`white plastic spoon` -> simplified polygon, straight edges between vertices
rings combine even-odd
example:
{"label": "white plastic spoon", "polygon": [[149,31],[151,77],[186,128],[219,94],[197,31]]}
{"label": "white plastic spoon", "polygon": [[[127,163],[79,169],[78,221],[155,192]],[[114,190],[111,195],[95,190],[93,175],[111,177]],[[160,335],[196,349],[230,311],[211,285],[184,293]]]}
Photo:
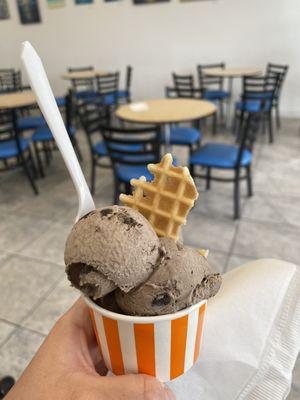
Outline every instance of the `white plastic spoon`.
{"label": "white plastic spoon", "polygon": [[63,121],[41,60],[36,52],[30,43],[27,41],[23,43],[21,57],[28,75],[31,86],[36,95],[37,101],[51,131],[64,160],[72,179],[77,192],[79,203],[76,221],[91,211],[95,209],[95,205],[79,163],[67,132]]}

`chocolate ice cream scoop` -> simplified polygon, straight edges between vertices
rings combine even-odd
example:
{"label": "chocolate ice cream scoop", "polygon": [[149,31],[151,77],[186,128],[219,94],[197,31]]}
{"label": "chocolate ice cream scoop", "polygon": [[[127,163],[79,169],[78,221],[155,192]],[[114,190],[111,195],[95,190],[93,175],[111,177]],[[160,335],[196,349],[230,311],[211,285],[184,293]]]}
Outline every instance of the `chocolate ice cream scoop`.
{"label": "chocolate ice cream scoop", "polygon": [[93,211],[75,224],[67,240],[65,250],[65,257],[66,271],[69,279],[74,286],[93,299],[97,300],[118,287],[125,293],[143,283],[152,273],[160,258],[160,245],[159,240],[150,223],[136,210],[126,207],[113,206]]}
{"label": "chocolate ice cream scoop", "polygon": [[118,305],[124,313],[131,315],[138,315],[142,316],[151,315],[160,315],[176,312],[200,301],[214,296],[219,290],[221,283],[221,276],[217,273],[213,273],[211,268],[206,259],[196,250],[185,246],[168,238],[160,238],[161,248],[164,253],[159,264],[147,281],[128,293],[124,293],[121,289],[116,291],[116,300]]}

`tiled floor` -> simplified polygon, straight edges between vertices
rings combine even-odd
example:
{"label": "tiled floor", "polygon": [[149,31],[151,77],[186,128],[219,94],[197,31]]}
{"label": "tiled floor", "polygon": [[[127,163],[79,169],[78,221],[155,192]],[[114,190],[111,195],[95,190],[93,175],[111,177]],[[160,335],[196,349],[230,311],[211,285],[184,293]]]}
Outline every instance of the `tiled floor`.
{"label": "tiled floor", "polygon": [[[59,153],[56,153],[52,164],[46,171],[46,178],[38,182],[41,196],[35,197],[21,171],[0,175],[0,356],[0,375],[8,373],[17,377],[25,367],[58,317],[71,305],[78,296],[76,292],[69,288],[64,275],[63,258],[64,243],[75,217],[77,204],[76,195]],[[184,231],[184,239],[187,244],[210,249],[210,262],[221,272],[231,269],[253,258],[274,256],[299,264],[300,256],[299,236],[300,232],[300,144],[299,121],[285,119],[281,131],[277,132],[274,145],[269,145],[263,136],[256,145],[254,171],[254,196],[250,199],[243,196],[242,205],[243,213],[240,221],[232,221],[232,188],[230,184],[213,183],[212,188],[208,193],[203,190],[203,183],[199,182],[200,197]],[[96,205],[100,207],[112,203],[112,178],[110,170],[99,170],[97,180]],[[293,388],[289,400],[300,399],[300,360],[295,369]],[[83,166],[86,176],[89,176],[89,158],[84,137],[80,135],[81,148],[84,154]],[[230,135],[219,135],[214,140],[232,140]],[[178,159],[186,161],[186,152],[176,154]],[[204,139],[212,140],[207,132]]]}

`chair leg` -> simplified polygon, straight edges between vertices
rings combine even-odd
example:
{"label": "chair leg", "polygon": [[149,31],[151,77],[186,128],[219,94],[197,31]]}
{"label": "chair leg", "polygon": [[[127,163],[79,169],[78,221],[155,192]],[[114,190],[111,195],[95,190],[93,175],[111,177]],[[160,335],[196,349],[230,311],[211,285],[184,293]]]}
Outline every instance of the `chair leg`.
{"label": "chair leg", "polygon": [[193,164],[189,164],[189,167],[190,175],[194,178],[195,173],[194,169],[194,165]]}
{"label": "chair leg", "polygon": [[270,111],[267,115],[268,122],[269,138],[269,143],[273,143],[273,128],[272,115]]}
{"label": "chair leg", "polygon": [[35,155],[37,160],[39,172],[40,176],[43,178],[45,177],[42,161],[40,155],[40,151],[39,151],[37,142],[34,142],[34,147]]}
{"label": "chair leg", "polygon": [[275,110],[276,116],[276,125],[279,130],[281,127],[281,121],[279,108],[279,104],[276,104]]}
{"label": "chair leg", "polygon": [[30,169],[28,166],[26,158],[25,159],[24,154],[21,154],[20,156],[22,165],[25,173],[28,178],[28,179],[33,190],[35,195],[38,195],[39,193],[33,177],[31,173]]}
{"label": "chair leg", "polygon": [[75,150],[76,153],[80,162],[82,162],[83,158],[79,147],[77,139],[74,137],[72,137],[71,141]]}
{"label": "chair leg", "polygon": [[131,194],[131,184],[129,183],[125,183],[125,191],[127,195]]}
{"label": "chair leg", "polygon": [[120,184],[119,180],[115,177],[114,178],[114,204],[117,205],[119,204],[120,188]]}
{"label": "chair leg", "polygon": [[224,119],[224,103],[221,99],[219,103],[220,105],[220,120],[222,124],[225,122]]}
{"label": "chair leg", "polygon": [[240,186],[239,174],[239,170],[235,171],[234,186],[234,219],[239,219],[240,217],[240,190],[239,184]]}
{"label": "chair leg", "polygon": [[209,190],[211,186],[211,168],[209,167],[207,167],[206,174],[206,190]]}
{"label": "chair leg", "polygon": [[95,187],[96,171],[96,164],[94,159],[92,159],[91,177],[91,194],[94,194],[95,192]]}
{"label": "chair leg", "polygon": [[254,196],[253,195],[252,178],[251,169],[251,165],[250,165],[246,167],[247,186],[248,197]]}
{"label": "chair leg", "polygon": [[32,155],[31,149],[29,147],[28,152],[30,154],[28,154],[32,172],[33,172],[34,179],[37,179],[38,177],[38,172],[35,164],[34,159]]}
{"label": "chair leg", "polygon": [[216,112],[213,116],[212,127],[212,131],[213,135],[216,135],[217,133],[217,131],[218,117]]}

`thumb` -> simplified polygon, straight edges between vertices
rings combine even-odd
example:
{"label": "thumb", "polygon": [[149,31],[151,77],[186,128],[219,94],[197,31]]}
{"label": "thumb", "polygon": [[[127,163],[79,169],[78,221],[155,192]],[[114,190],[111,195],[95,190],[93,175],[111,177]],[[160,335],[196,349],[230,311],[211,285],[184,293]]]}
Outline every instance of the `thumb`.
{"label": "thumb", "polygon": [[156,379],[147,375],[135,375],[131,375],[115,376],[98,378],[99,393],[103,394],[103,398],[107,400],[146,400],[176,400],[174,395],[170,389]]}

